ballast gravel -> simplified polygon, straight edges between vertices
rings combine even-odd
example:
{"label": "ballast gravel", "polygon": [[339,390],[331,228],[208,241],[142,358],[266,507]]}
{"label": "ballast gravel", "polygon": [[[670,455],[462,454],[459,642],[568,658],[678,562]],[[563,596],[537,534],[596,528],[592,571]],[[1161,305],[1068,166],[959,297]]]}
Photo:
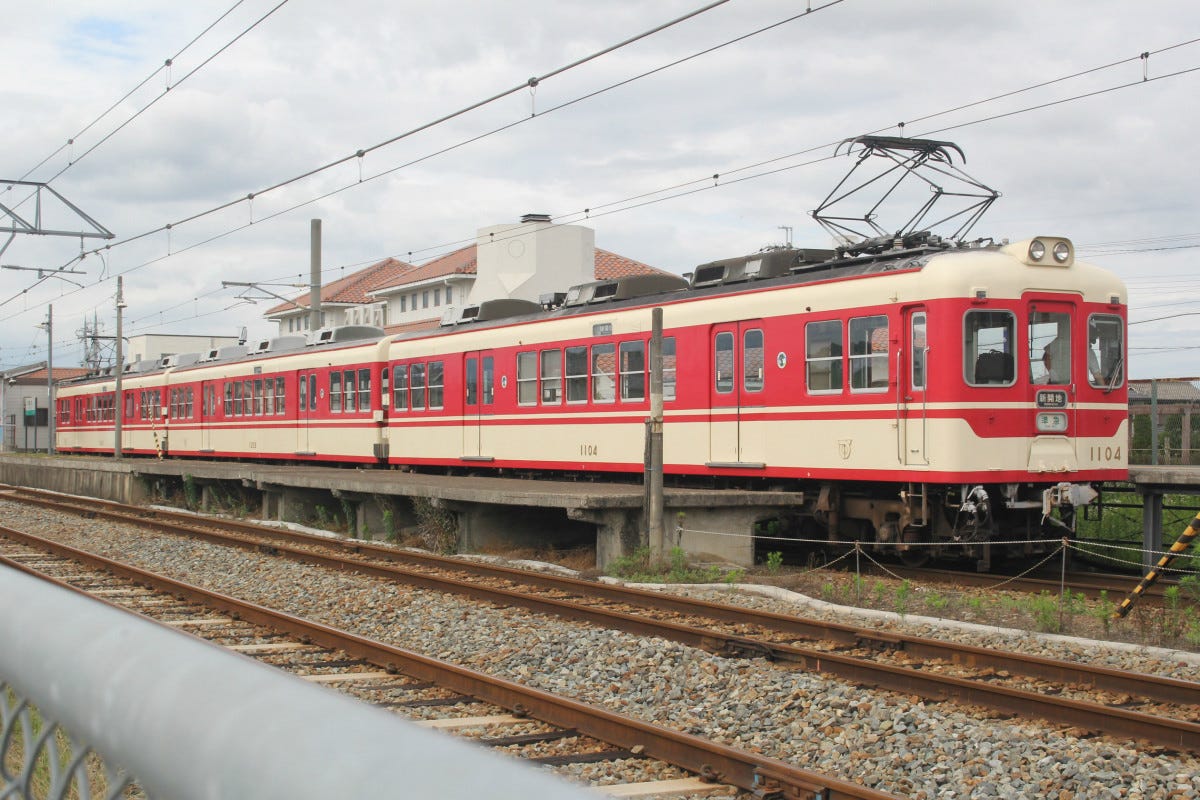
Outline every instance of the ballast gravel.
{"label": "ballast gravel", "polygon": [[[1083,798],[1136,800],[1200,797],[1200,757],[1109,739],[1083,739],[1040,723],[995,718],[982,710],[867,689],[758,660],[729,660],[672,642],[599,629],[515,609],[497,608],[455,596],[397,586],[372,578],[296,564],[275,557],[148,533],[116,524],[61,515],[0,501],[2,523],[187,581],[428,655],[658,723],[897,795],[914,798]],[[1103,643],[1057,642],[1040,637],[1011,637],[996,631],[995,645],[973,638],[973,643],[1012,649],[1042,648],[1045,655],[1101,660],[1114,667],[1148,671],[1144,653],[1108,650]],[[719,599],[783,609],[785,600],[757,598],[721,589]],[[1159,655],[1165,673],[1188,678],[1196,666]],[[845,621],[854,609],[824,610]],[[921,635],[931,635],[933,623],[922,623]]]}

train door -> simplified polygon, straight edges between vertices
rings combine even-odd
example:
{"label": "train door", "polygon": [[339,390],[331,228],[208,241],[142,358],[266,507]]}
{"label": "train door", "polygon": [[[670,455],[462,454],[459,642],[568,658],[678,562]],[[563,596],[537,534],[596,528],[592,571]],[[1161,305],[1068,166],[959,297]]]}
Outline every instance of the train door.
{"label": "train door", "polygon": [[930,349],[927,337],[927,315],[923,306],[905,310],[900,350],[896,356],[897,380],[897,404],[899,423],[897,427],[899,440],[899,459],[902,464],[917,466],[928,465],[927,446],[928,442],[926,390]]}
{"label": "train door", "polygon": [[491,461],[493,456],[487,455],[483,440],[483,418],[493,412],[494,397],[495,361],[493,354],[487,351],[476,351],[464,354],[464,412],[462,430],[462,459],[467,460]]}
{"label": "train door", "polygon": [[318,401],[317,374],[313,372],[299,372],[297,376],[297,425],[296,454],[301,455],[315,455],[310,438],[310,428],[317,418]]}
{"label": "train door", "polygon": [[1076,413],[1077,387],[1080,381],[1086,381],[1086,343],[1075,339],[1075,307],[1069,303],[1039,300],[1029,302],[1028,319],[1028,354],[1027,367],[1032,402],[1036,405],[1035,431],[1038,436],[1066,437],[1070,442],[1073,453],[1076,434]]}
{"label": "train door", "polygon": [[220,402],[220,382],[206,380],[201,383],[201,403],[199,425],[200,440],[199,447],[201,453],[210,453],[214,451],[212,440],[212,430],[215,420],[219,415],[217,410]]}
{"label": "train door", "polygon": [[764,406],[765,352],[763,329],[760,321],[743,321],[713,327],[710,336],[711,355],[710,396],[710,449],[708,466],[763,468],[766,436],[765,423],[754,421],[753,409]]}

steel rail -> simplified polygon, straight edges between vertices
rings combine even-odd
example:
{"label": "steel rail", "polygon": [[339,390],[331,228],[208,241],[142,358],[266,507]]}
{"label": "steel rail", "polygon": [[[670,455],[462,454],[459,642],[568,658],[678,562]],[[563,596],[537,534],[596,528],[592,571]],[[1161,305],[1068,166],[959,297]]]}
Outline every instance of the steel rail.
{"label": "steel rail", "polygon": [[[164,514],[188,522],[179,532],[172,523],[142,516],[131,518],[109,510],[100,514],[155,529],[181,533],[216,543],[258,549],[314,565],[357,572],[389,580],[400,580],[427,588],[458,593],[477,599],[588,621],[643,635],[660,636],[718,653],[766,656],[852,681],[941,700],[950,699],[1100,732],[1148,740],[1166,746],[1200,752],[1200,724],[1079,700],[1070,699],[880,663],[851,656],[771,642],[575,604],[569,602],[360,561],[324,555],[280,545],[267,547],[192,525],[224,526],[225,521],[209,521],[192,515]],[[454,571],[477,571],[515,581],[603,596],[626,603],[637,601],[665,611],[714,617],[726,622],[761,624],[800,638],[824,638],[855,646],[900,649],[916,657],[948,660],[955,663],[1005,669],[1061,683],[1073,683],[1172,703],[1200,705],[1200,684],[1157,676],[1128,674],[1115,670],[961,645],[926,638],[897,635],[648,592],[447,559],[422,556],[364,543],[291,533],[239,523],[235,527],[269,535],[276,541],[303,541],[336,548],[435,563]]]}
{"label": "steel rail", "polygon": [[285,632],[305,642],[340,650],[386,670],[437,683],[444,687],[556,726],[568,728],[624,749],[640,747],[645,754],[719,782],[729,783],[745,790],[789,800],[897,800],[894,796],[690,735],[445,662],[157,574],[37,536],[0,526],[3,536],[109,572],[146,587],[205,604],[236,619]]}
{"label": "steel rail", "polygon": [[[208,528],[229,528],[278,542],[275,553],[315,565],[342,570],[354,570],[385,579],[402,581],[426,588],[457,593],[475,599],[509,604],[613,627],[640,635],[661,636],[714,652],[726,654],[757,654],[781,660],[808,662],[827,654],[638,616],[460,580],[292,549],[281,543],[304,543],[399,562],[476,575],[690,616],[701,616],[728,623],[755,625],[799,639],[828,641],[851,647],[899,650],[921,659],[935,659],[969,667],[990,667],[1041,680],[1086,687],[1168,703],[1200,705],[1200,682],[1125,671],[899,633],[881,631],[639,589],[419,553],[361,541],[330,538],[225,519],[215,520],[178,512],[142,508],[102,501],[96,515],[166,533],[179,533],[219,544],[264,549],[261,545],[232,538]],[[43,507],[74,509],[78,506],[60,499],[30,498]]]}

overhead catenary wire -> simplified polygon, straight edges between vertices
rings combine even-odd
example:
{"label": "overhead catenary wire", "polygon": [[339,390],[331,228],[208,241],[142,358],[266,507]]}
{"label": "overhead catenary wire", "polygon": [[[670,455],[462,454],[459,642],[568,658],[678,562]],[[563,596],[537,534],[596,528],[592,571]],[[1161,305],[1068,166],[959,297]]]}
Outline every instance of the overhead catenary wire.
{"label": "overhead catenary wire", "polygon": [[[657,202],[661,202],[700,191],[708,190],[715,187],[710,185],[706,186],[697,184],[706,184],[712,182],[712,178],[707,178],[698,179],[662,189],[635,196],[637,198],[653,198],[654,195],[670,191],[673,189],[688,189],[685,191],[676,191],[669,195],[652,199],[647,199],[635,205],[630,204],[630,200],[635,198],[627,198],[623,200],[613,201],[578,212],[572,212],[584,217],[591,216],[600,216],[606,213],[616,213],[621,210],[628,210]],[[121,274],[132,271],[151,264],[158,263],[164,259],[216,240],[240,230],[244,230],[249,225],[242,225],[217,235],[196,243],[188,247],[179,249],[165,256],[151,260],[125,270]],[[1056,105],[1078,99],[1095,95],[1103,92],[1092,92],[1062,99],[1049,103],[1032,106],[1002,115],[998,115],[984,118],[971,123],[963,123],[966,124],[974,124],[981,121],[985,121],[1024,112],[1048,107],[1052,105]],[[800,154],[813,151],[828,145],[820,145],[805,151],[800,151],[753,164],[746,165],[725,171],[723,176],[729,176],[752,168],[759,164],[765,164],[777,162],[789,158],[795,157]],[[1089,74],[1097,70],[1121,64],[1127,63],[1134,59],[1122,59],[1099,67],[1074,73],[1049,81],[1043,81],[1031,87],[1025,87],[1028,89],[1047,85],[1076,77],[1080,75]],[[322,195],[292,206],[277,213],[272,215],[266,219],[272,218],[325,198],[358,184],[351,184]],[[743,180],[747,180],[796,168],[807,164],[800,164],[798,165],[790,165],[773,170],[767,171],[736,180],[732,179],[724,179],[722,185],[725,185]],[[941,112],[920,117],[915,119],[929,119],[943,114],[952,112],[955,109],[974,106],[987,101],[988,99],[978,101]],[[474,240],[474,238],[461,240],[454,243],[447,243],[422,249],[425,252],[454,244],[460,245]],[[1154,81],[1187,73],[1194,70],[1184,70],[1166,75],[1158,76],[1149,80]],[[408,164],[399,166],[372,176],[364,180],[369,180],[394,171],[417,162],[408,162]],[[1013,92],[1007,92],[1001,95],[997,95],[989,99],[993,99],[1001,97],[1008,97],[1025,90],[1017,90]],[[1176,44],[1168,48],[1163,48],[1156,52],[1177,47],[1181,47],[1197,40]],[[1103,91],[1112,91],[1122,88],[1127,88],[1133,84],[1123,84]],[[558,109],[579,101],[586,98],[582,97],[563,104]],[[172,226],[168,225],[156,229],[143,235],[148,235],[151,233],[160,231]],[[428,158],[454,148],[445,148],[437,153],[426,156],[421,159]],[[475,137],[456,146],[460,146],[470,141],[477,141],[479,137]],[[498,129],[495,132],[506,129],[512,125],[508,125]],[[610,88],[621,85],[629,81],[625,81],[608,88]],[[608,212],[601,210],[607,208],[614,209]],[[592,93],[584,97],[593,96],[597,93]],[[1139,85],[1148,81],[1139,81]],[[560,219],[570,215],[561,215]],[[396,256],[399,257],[403,254],[397,253]],[[264,218],[257,221],[260,222],[264,221]],[[808,162],[809,163],[816,163],[816,161]],[[880,130],[886,130],[889,128],[884,128]],[[519,88],[524,88],[524,84]],[[541,113],[543,115],[549,111]],[[817,159],[817,161],[822,160],[826,159]],[[411,251],[414,252],[423,252],[421,251]],[[652,72],[644,74],[652,74]]]}
{"label": "overhead catenary wire", "polygon": [[[236,0],[233,5],[160,65],[135,86],[72,136],[51,153],[25,172],[18,180],[24,180],[65,149],[72,146],[77,140],[152,80],[167,69],[198,41],[239,7],[246,0]],[[155,98],[155,102],[167,93],[165,91]],[[73,164],[80,159],[73,159]],[[212,60],[211,56],[205,63]],[[188,76],[197,71],[193,70]]]}

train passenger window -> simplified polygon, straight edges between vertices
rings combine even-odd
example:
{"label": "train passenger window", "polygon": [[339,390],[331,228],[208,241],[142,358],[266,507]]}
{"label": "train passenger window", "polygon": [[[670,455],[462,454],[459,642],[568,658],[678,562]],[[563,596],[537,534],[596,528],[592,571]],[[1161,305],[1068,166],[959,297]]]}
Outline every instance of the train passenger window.
{"label": "train passenger window", "polygon": [[347,413],[353,413],[356,409],[356,376],[354,370],[346,370],[343,375],[343,388],[344,394],[343,411]]}
{"label": "train passenger window", "polygon": [[262,379],[255,379],[253,391],[254,395],[253,408],[253,415],[260,416],[264,413],[263,392],[263,384]]}
{"label": "train passenger window", "polygon": [[592,400],[596,402],[615,402],[615,344],[599,344],[592,347],[591,369],[592,373]]}
{"label": "train passenger window", "polygon": [[231,381],[224,384],[224,397],[223,401],[224,411],[224,417],[230,417],[233,413],[233,390]]}
{"label": "train passenger window", "polygon": [[152,393],[153,399],[153,406],[152,410],[154,419],[156,420],[162,417],[162,395],[161,390],[156,390]]}
{"label": "train passenger window", "polygon": [[406,365],[396,365],[393,369],[393,407],[395,411],[403,411],[408,409],[408,384],[407,380],[408,374]]}
{"label": "train passenger window", "polygon": [[304,375],[299,376],[298,386],[299,410],[304,411],[307,406],[308,393],[307,388],[308,384]]}
{"label": "train passenger window", "polygon": [[264,380],[263,399],[263,415],[273,415],[276,413],[274,409],[275,404],[274,385],[274,378],[268,378]]}
{"label": "train passenger window", "polygon": [[517,353],[517,392],[519,405],[532,405],[537,403],[537,354],[533,351],[527,351]]}
{"label": "train passenger window", "polygon": [[492,356],[483,357],[482,366],[482,402],[486,405],[491,405],[494,401],[494,360]]}
{"label": "train passenger window", "polygon": [[745,392],[761,392],[764,387],[764,338],[762,330],[758,329],[744,330],[743,341],[743,386]]}
{"label": "train passenger window", "polygon": [[928,345],[926,331],[926,314],[918,313],[911,316],[911,335],[912,357],[911,388],[915,390],[924,390],[926,386],[926,378]]}
{"label": "train passenger window", "polygon": [[442,361],[431,362],[427,365],[428,373],[428,391],[429,401],[428,405],[430,409],[441,409],[444,405],[444,367]]}
{"label": "train passenger window", "polygon": [[664,337],[662,346],[663,366],[663,395],[664,401],[676,399],[676,345],[674,337]]}
{"label": "train passenger window", "polygon": [[340,372],[333,370],[330,374],[329,409],[330,413],[340,413],[342,409],[342,394],[341,383],[342,377]]}
{"label": "train passenger window", "polygon": [[280,376],[275,378],[275,415],[281,415],[285,414],[286,404],[286,386],[284,377]]}
{"label": "train passenger window", "polygon": [[1031,311],[1029,319],[1029,376],[1032,383],[1065,385],[1072,382],[1071,314],[1064,312],[1047,312]]}
{"label": "train passenger window", "polygon": [[646,370],[645,343],[641,341],[620,343],[620,377],[621,397],[622,401],[637,401],[645,399]]}
{"label": "train passenger window", "polygon": [[562,354],[559,349],[541,351],[540,355],[541,367],[541,404],[546,405],[554,405],[562,402]]}
{"label": "train passenger window", "polygon": [[371,373],[370,369],[360,369],[358,373],[358,407],[360,411],[371,411],[370,395],[371,389]]}
{"label": "train passenger window", "polygon": [[1088,326],[1087,358],[1089,383],[1095,387],[1111,389],[1123,384],[1123,343],[1122,339],[1123,325],[1121,318],[1115,315],[1095,314],[1089,317]]}
{"label": "train passenger window", "polygon": [[[249,417],[255,413],[254,404],[255,397],[254,392],[254,381],[248,378],[244,383],[244,414]],[[257,399],[261,402],[261,396]],[[262,411],[260,406],[259,411]]]}
{"label": "train passenger window", "polygon": [[194,417],[194,387],[186,387],[185,408],[184,417],[190,419]]}
{"label": "train passenger window", "polygon": [[869,317],[853,318],[849,322],[850,368],[850,383],[852,391],[882,391],[887,389],[889,376],[889,348],[888,321],[886,315],[877,315]]}
{"label": "train passenger window", "polygon": [[236,381],[233,385],[233,416],[243,416],[243,385],[241,381]]}
{"label": "train passenger window", "polygon": [[841,392],[843,385],[843,366],[842,362],[843,346],[841,320],[807,323],[806,330],[807,385],[809,392],[815,394]]}
{"label": "train passenger window", "polygon": [[478,401],[478,359],[473,357],[465,359],[465,405],[476,405]]}
{"label": "train passenger window", "polygon": [[585,403],[588,398],[588,361],[587,348],[583,346],[567,347],[565,351],[566,397],[568,403]]}
{"label": "train passenger window", "polygon": [[1006,311],[985,311],[971,310],[964,315],[964,377],[967,385],[980,386],[1012,385],[1015,378],[1014,363],[1016,322],[1014,313]]}
{"label": "train passenger window", "polygon": [[411,406],[413,410],[421,410],[425,408],[426,402],[425,364],[421,363],[415,363],[411,365],[410,384],[410,394]]}
{"label": "train passenger window", "polygon": [[732,392],[734,387],[734,335],[729,332],[722,332],[716,336],[714,348],[715,386],[716,392],[723,394]]}
{"label": "train passenger window", "polygon": [[309,392],[308,407],[309,411],[316,411],[317,407],[317,381],[315,373],[308,376],[308,388]]}

